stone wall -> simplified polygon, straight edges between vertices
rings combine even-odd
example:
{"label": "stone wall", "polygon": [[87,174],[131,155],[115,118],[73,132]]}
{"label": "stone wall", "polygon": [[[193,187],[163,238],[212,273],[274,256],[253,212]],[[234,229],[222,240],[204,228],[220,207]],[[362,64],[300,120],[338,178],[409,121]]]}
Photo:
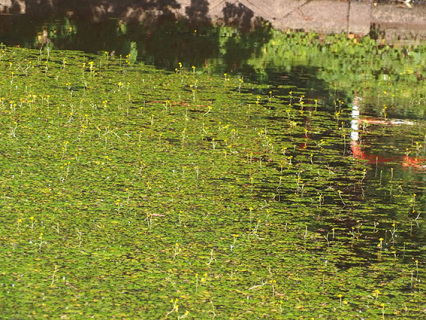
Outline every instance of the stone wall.
{"label": "stone wall", "polygon": [[4,14],[26,14],[35,19],[42,19],[54,14],[72,16],[95,21],[113,17],[120,19],[125,22],[138,21],[143,21],[148,24],[155,21],[160,17],[183,18],[195,25],[214,22],[237,25],[243,28],[249,28],[266,20],[274,27],[282,30],[291,29],[329,33],[338,33],[343,32],[364,35],[369,33],[372,26],[383,31],[389,30],[388,34],[397,35],[402,32],[408,35],[422,38],[426,38],[426,7],[418,5],[412,8],[402,5],[374,5],[369,2],[325,0],[196,0],[0,0],[0,11]]}

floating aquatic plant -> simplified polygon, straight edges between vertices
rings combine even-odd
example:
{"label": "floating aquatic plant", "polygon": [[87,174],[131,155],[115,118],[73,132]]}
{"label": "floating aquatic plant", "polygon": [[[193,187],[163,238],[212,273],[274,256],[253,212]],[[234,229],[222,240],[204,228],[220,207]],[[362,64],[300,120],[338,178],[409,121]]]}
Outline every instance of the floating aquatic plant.
{"label": "floating aquatic plant", "polygon": [[[176,72],[169,72],[106,54],[92,55],[69,51],[3,48],[0,64],[1,184],[1,258],[5,266],[0,273],[2,313],[8,317],[29,317],[73,318],[88,314],[98,317],[182,318],[327,317],[357,317],[374,318],[391,316],[421,318],[424,313],[423,250],[421,246],[425,203],[424,188],[419,170],[398,168],[395,160],[390,169],[377,161],[377,169],[348,153],[349,141],[344,141],[352,121],[345,97],[312,96],[308,89],[267,85],[233,73],[212,75],[178,64]],[[394,149],[402,157],[407,148],[421,158],[425,154],[420,145],[425,133],[421,127],[400,128],[407,136],[399,136]],[[364,150],[380,148],[375,135],[387,141],[388,137],[369,128],[363,133],[371,137]],[[31,69],[17,67],[23,59],[31,60]],[[398,129],[389,128],[389,135]]]}

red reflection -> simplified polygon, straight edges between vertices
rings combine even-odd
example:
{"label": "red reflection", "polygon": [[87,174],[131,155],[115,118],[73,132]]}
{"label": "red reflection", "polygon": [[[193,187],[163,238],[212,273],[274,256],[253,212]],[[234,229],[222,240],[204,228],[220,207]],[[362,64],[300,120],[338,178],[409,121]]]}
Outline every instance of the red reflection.
{"label": "red reflection", "polygon": [[358,103],[360,98],[356,97],[354,101],[352,113],[353,119],[351,122],[352,133],[351,134],[351,149],[354,158],[366,160],[370,163],[376,163],[397,162],[401,163],[402,167],[420,170],[426,170],[426,159],[418,157],[411,157],[407,155],[396,157],[389,157],[366,153],[360,145],[358,132],[360,123],[368,124],[392,126],[397,125],[414,125],[414,122],[396,119],[381,119],[370,117],[361,119],[360,117]]}

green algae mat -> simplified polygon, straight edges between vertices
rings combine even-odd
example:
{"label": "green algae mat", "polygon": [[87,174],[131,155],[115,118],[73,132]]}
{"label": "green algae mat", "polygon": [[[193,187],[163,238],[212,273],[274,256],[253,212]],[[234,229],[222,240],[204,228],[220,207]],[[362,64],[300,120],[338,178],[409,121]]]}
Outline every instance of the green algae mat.
{"label": "green algae mat", "polygon": [[[135,63],[135,56],[114,56],[107,52],[92,56],[73,51],[37,50],[2,47],[0,55],[0,311],[2,319],[315,319],[419,319],[425,317],[425,202],[423,173],[408,168],[404,175],[389,167],[371,166],[365,161],[355,159],[351,150],[351,109],[344,97],[314,93],[307,87],[297,87],[283,76],[279,86],[260,84],[236,74],[212,75],[204,68],[179,64],[170,72]],[[389,127],[376,134],[380,137],[398,136],[405,153],[424,157],[425,127]]]}

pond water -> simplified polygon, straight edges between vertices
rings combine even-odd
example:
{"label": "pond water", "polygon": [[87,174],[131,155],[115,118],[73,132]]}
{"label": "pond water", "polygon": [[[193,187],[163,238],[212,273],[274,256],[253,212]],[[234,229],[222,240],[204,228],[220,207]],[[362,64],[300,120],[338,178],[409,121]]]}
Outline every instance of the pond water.
{"label": "pond water", "polygon": [[[36,50],[2,46],[0,73],[2,184],[2,256],[7,266],[0,274],[8,315],[20,317],[35,309],[38,315],[73,317],[81,313],[98,317],[148,316],[152,318],[317,318],[421,318],[425,316],[424,279],[426,249],[425,208],[426,122],[425,47],[378,46],[373,39],[349,39],[344,35],[329,36],[295,33],[283,34],[265,27],[249,35],[228,27],[198,30],[181,28],[148,30],[111,21],[96,29],[61,21],[45,26],[54,48],[44,46]],[[37,47],[34,35],[23,40],[20,46]],[[17,308],[21,300],[37,308]]]}

